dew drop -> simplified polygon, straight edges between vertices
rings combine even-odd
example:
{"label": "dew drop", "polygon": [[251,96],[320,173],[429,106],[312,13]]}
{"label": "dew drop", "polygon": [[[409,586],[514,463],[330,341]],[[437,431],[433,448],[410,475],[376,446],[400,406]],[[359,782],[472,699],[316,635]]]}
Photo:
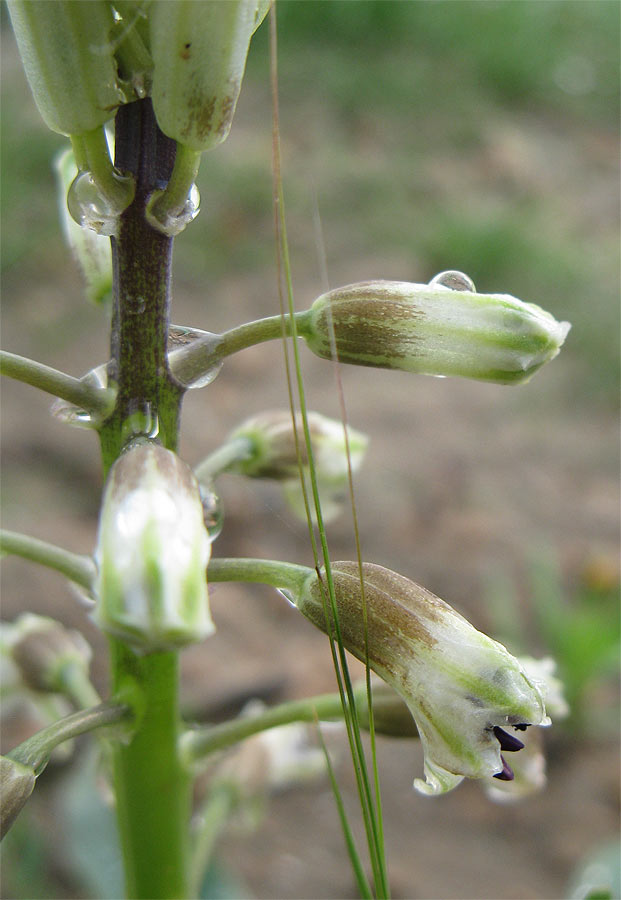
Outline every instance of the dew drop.
{"label": "dew drop", "polygon": [[285,599],[292,607],[297,608],[297,604],[295,602],[293,598],[293,594],[287,590],[281,589],[277,589],[277,592],[282,595]]}
{"label": "dew drop", "polygon": [[[101,235],[111,236],[116,233],[119,217],[123,209],[112,204],[103,194],[89,171],[80,171],[69,187],[67,198],[67,207],[72,218],[82,227],[86,227]],[[129,177],[114,175],[120,183],[132,181]]]}
{"label": "dew drop", "polygon": [[[71,402],[58,398],[51,406],[52,415],[64,423],[74,427],[93,429],[99,428],[112,410],[96,414],[84,410]],[[81,381],[93,387],[105,389],[108,385],[107,364],[104,364],[92,370],[82,377]]]}
{"label": "dew drop", "polygon": [[223,362],[220,358],[213,362],[220,339],[220,335],[185,326],[171,325],[169,330],[168,353],[168,361],[170,370],[177,382],[186,389],[193,389],[205,387],[215,379],[222,369]]}
{"label": "dew drop", "polygon": [[167,210],[161,213],[158,212],[158,201],[165,195],[165,191],[155,191],[149,199],[146,210],[146,218],[150,225],[158,231],[169,237],[173,237],[182,232],[189,223],[195,219],[200,210],[200,196],[197,186],[193,183],[184,206],[181,212],[174,213]]}
{"label": "dew drop", "polygon": [[123,445],[137,438],[155,439],[159,433],[159,419],[157,414],[153,409],[151,403],[147,401],[137,401],[134,408],[123,422],[121,430],[121,438]]}
{"label": "dew drop", "polygon": [[464,273],[456,270],[446,270],[435,275],[428,284],[433,285],[439,285],[453,290],[460,291],[476,292],[476,288],[472,279]]}
{"label": "dew drop", "polygon": [[213,482],[203,483],[199,485],[201,501],[202,501],[204,522],[211,541],[215,540],[222,531],[224,515],[223,505],[220,497],[217,493]]}

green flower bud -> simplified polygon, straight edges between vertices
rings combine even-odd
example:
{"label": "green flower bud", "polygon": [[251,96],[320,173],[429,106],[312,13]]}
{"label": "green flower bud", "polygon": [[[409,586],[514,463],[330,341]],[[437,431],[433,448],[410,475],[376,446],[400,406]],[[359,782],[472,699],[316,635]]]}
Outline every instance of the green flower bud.
{"label": "green flower bud", "polygon": [[110,470],[104,493],[95,559],[98,567],[96,590],[97,602],[94,617],[102,629],[134,645],[138,651],[147,652],[170,649],[203,639],[214,631],[208,604],[206,572],[211,546],[203,520],[203,511],[198,485],[190,469],[172,452],[152,443],[141,442],[133,445],[122,454]]}
{"label": "green flower bud", "polygon": [[455,289],[446,286],[442,280],[426,285],[403,282],[373,281],[354,284],[333,290],[319,297],[313,304],[301,326],[301,332],[311,351],[321,357],[332,358],[334,344],[338,359],[343,362],[403,370],[431,375],[467,377],[504,384],[526,382],[544,363],[556,357],[570,328],[569,323],[556,321],[551,315],[537,306],[503,294],[480,294],[464,288],[469,280],[458,282],[452,272],[442,274]]}
{"label": "green flower bud", "polygon": [[[308,465],[308,459],[301,413],[296,414],[294,422],[288,410],[265,411],[248,419],[231,433],[229,440],[245,439],[248,443],[248,454],[235,462],[227,469],[250,477],[283,480],[297,477],[299,472],[297,450],[299,445],[302,465]],[[326,477],[340,478],[347,475],[347,462],[345,436],[343,424],[310,410],[307,417],[313,455],[317,472]],[[352,469],[356,470],[361,463],[368,441],[365,435],[347,426],[347,433]]]}
{"label": "green flower bud", "polygon": [[63,670],[69,666],[78,666],[87,677],[91,656],[91,647],[78,631],[68,629],[59,622],[53,619],[25,612],[12,625],[8,643],[12,657],[26,686],[36,692],[63,693]]}
{"label": "green flower bud", "polygon": [[194,151],[205,151],[219,144],[228,135],[241,86],[250,39],[269,5],[252,0],[159,0],[149,7],[150,49],[154,65],[152,89],[153,106],[159,126],[164,133]]}
{"label": "green flower bud", "polygon": [[15,761],[9,757],[1,756],[0,761],[0,839],[2,839],[12,826],[16,818],[26,803],[35,786],[36,777],[33,768]]}
{"label": "green flower bud", "polygon": [[[228,471],[234,471],[254,478],[272,478],[281,481],[286,502],[298,518],[306,522],[306,508],[297,457],[296,432],[302,464],[302,476],[305,480],[307,496],[312,497],[308,458],[301,413],[296,414],[295,427],[290,412],[286,410],[276,410],[262,413],[245,421],[229,438],[231,443],[245,441],[246,451],[228,467]],[[324,522],[329,522],[340,513],[349,488],[348,452],[351,471],[356,472],[362,463],[368,442],[367,435],[341,423],[310,410],[307,415],[316,478]]]}
{"label": "green flower bud", "polygon": [[[364,593],[357,562],[336,562],[331,565],[340,632],[346,649],[363,661],[368,647],[369,666],[401,695],[413,715],[425,751],[425,781],[416,778],[414,786],[424,794],[441,794],[454,788],[465,777],[510,779],[514,776],[501,753],[519,750],[524,744],[503,728],[525,729],[528,725],[549,725],[542,695],[518,661],[503,646],[478,631],[446,603],[412,581],[374,564],[363,564]],[[301,612],[323,631],[334,634],[330,601],[325,583],[312,574],[294,600]]]}
{"label": "green flower bud", "polygon": [[113,117],[117,107],[126,100],[117,78],[117,68],[110,36],[114,23],[112,4],[102,0],[8,0],[8,7],[20,54],[37,107],[47,126],[53,131],[67,135],[76,135],[92,131]]}

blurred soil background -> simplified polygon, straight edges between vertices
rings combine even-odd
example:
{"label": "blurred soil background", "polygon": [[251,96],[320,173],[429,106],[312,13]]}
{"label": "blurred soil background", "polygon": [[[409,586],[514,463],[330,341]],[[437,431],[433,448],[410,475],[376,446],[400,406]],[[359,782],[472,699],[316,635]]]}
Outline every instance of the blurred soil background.
{"label": "blurred soil background", "polygon": [[[572,717],[546,734],[550,780],[545,792],[517,806],[493,805],[473,781],[434,801],[411,791],[411,780],[423,772],[418,743],[378,738],[388,863],[395,898],[560,898],[570,896],[577,869],[615,840],[618,829],[618,730],[615,652],[618,623],[619,5],[615,2],[440,2],[279,2],[280,132],[287,217],[296,305],[305,308],[328,285],[378,278],[426,282],[441,269],[462,269],[483,292],[505,292],[540,305],[574,325],[560,357],[523,387],[506,387],[341,366],[349,422],[370,435],[370,452],[355,483],[363,556],[423,583],[517,653],[556,655],[573,705]],[[83,300],[82,281],[61,239],[51,159],[66,142],[45,129],[30,97],[3,9],[2,45],[2,346],[79,376],[108,358],[106,314]],[[268,38],[265,25],[255,38],[230,139],[202,160],[199,182],[203,212],[176,242],[173,321],[217,332],[278,310],[273,232]],[[195,721],[234,713],[256,695],[269,702],[335,689],[327,641],[267,588],[220,584],[210,590],[217,636],[184,654],[184,703]],[[6,382],[2,394],[3,525],[87,553],[94,547],[101,474],[96,434],[69,428],[49,415],[50,399],[21,384]],[[329,783],[323,780],[274,796],[257,830],[226,832],[211,896],[274,898],[331,898],[357,895]],[[4,849],[4,898],[115,896],[115,850],[92,798],[85,802],[69,765],[50,766]],[[249,413],[288,405],[281,349],[262,345],[229,359],[214,384],[185,398],[181,454],[194,465]],[[312,562],[305,528],[288,512],[276,485],[227,477],[220,484],[227,519],[214,553]],[[93,642],[95,682],[106,693],[105,644],[62,579],[12,558],[2,562],[3,619],[31,609],[70,622]],[[308,407],[339,417],[334,367],[302,351]],[[360,818],[345,739],[331,730],[329,736],[352,825],[360,833]],[[327,531],[333,560],[355,557],[351,515],[345,513]],[[28,721],[3,721],[4,751],[27,735]],[[86,743],[75,750],[83,780],[91,763]]]}

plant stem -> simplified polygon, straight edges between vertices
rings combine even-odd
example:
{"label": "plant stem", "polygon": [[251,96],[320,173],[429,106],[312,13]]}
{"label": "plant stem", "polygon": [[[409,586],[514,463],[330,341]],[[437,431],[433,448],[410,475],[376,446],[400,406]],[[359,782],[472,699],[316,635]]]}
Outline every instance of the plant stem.
{"label": "plant stem", "polygon": [[85,709],[96,705],[102,701],[95,688],[91,682],[83,666],[73,661],[63,666],[57,676],[60,691],[74,703],[78,709]]}
{"label": "plant stem", "polygon": [[96,388],[82,380],[33,360],[5,351],[0,351],[0,374],[4,375],[28,384],[69,402],[89,413],[105,415],[110,412],[114,404],[115,392],[108,388]]}
{"label": "plant stem", "polygon": [[267,584],[279,589],[289,590],[295,593],[299,591],[308,577],[314,574],[314,570],[306,566],[278,561],[249,558],[217,558],[210,561],[207,572],[208,581],[215,582],[226,582],[233,581],[259,583]]}
{"label": "plant stem", "polygon": [[182,213],[188,199],[189,194],[198,172],[202,153],[178,143],[174,166],[169,182],[164,191],[156,196],[150,207],[150,214],[157,222],[166,223],[167,218],[177,216]]}
{"label": "plant stem", "polygon": [[[227,356],[263,342],[293,335],[293,324],[289,316],[277,315],[242,324],[219,335],[209,335],[195,340],[183,347],[175,350],[171,353],[171,363],[175,377],[184,384],[190,384],[222,361]],[[308,311],[303,311],[295,314],[296,334],[303,337],[308,319]]]}
{"label": "plant stem", "polygon": [[251,457],[253,444],[249,438],[239,437],[228,441],[218,448],[198,464],[194,469],[194,473],[199,482],[207,484],[218,475],[227,470],[232,463],[245,460]]}
{"label": "plant stem", "polygon": [[91,557],[76,554],[54,545],[23,534],[5,530],[0,530],[0,553],[8,555],[15,555],[47,567],[60,573],[87,590],[91,591],[95,573],[95,566]]}
{"label": "plant stem", "polygon": [[[342,719],[344,714],[340,693],[331,693],[282,703],[255,716],[241,718],[185,733],[181,741],[184,757],[188,765],[194,765],[207,757],[215,751],[225,749],[253,735],[272,728],[296,722],[314,722],[321,720]],[[355,694],[357,702],[366,706],[366,687],[362,686]]]}
{"label": "plant stem", "polygon": [[[172,239],[150,228],[144,215],[149,195],[168,181],[174,162],[175,144],[158,129],[150,99],[121,106],[116,117],[116,167],[134,175],[136,183],[135,199],[121,217],[118,234],[112,238],[114,293],[109,379],[118,383],[117,407],[99,431],[106,473],[128,441],[139,436],[157,437],[167,449],[176,449],[182,391],[170,374],[167,363],[167,343],[169,319]],[[121,640],[110,638],[111,691],[116,698],[129,699],[138,714],[138,725],[129,744],[114,746],[114,773],[117,815],[123,851],[127,897],[182,899],[187,897],[188,831],[190,808],[190,781],[179,759],[178,736],[181,726],[178,696],[179,674],[177,652],[154,653],[139,657]]]}
{"label": "plant stem", "polygon": [[108,701],[91,708],[74,713],[43,729],[13,749],[8,755],[13,759],[34,769],[37,775],[44,769],[53,750],[65,741],[100,728],[131,721],[131,711],[127,705]]}
{"label": "plant stem", "polygon": [[178,697],[178,654],[174,652],[155,653],[139,657],[119,641],[111,641],[111,665],[113,673],[113,689],[120,696],[133,691],[139,698],[140,721],[130,744],[115,748],[116,805],[124,860],[127,898],[180,900],[188,896],[187,880],[188,860],[188,832],[190,816],[190,781],[187,772],[180,762],[178,748],[180,717]]}

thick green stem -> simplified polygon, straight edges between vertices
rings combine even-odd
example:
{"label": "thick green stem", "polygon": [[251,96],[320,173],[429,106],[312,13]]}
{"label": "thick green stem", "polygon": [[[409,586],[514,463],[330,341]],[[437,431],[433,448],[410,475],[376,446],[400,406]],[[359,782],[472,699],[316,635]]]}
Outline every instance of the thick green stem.
{"label": "thick green stem", "polygon": [[181,725],[178,698],[178,654],[174,652],[156,653],[140,657],[118,641],[111,641],[111,666],[113,674],[113,689],[118,696],[131,695],[137,698],[138,726],[130,743],[117,749],[115,755],[116,804],[125,869],[127,897],[170,900],[188,897],[187,876],[189,863],[188,834],[190,815],[190,779],[179,758],[178,743]]}
{"label": "thick green stem", "polygon": [[[140,436],[157,437],[167,449],[176,449],[182,391],[170,374],[167,363],[167,343],[169,318],[172,239],[152,229],[145,219],[148,196],[170,178],[176,146],[157,127],[150,99],[122,106],[116,117],[116,166],[135,175],[136,199],[120,218],[119,232],[113,240],[114,302],[109,380],[118,384],[117,407],[100,430],[104,468],[107,472],[129,439]],[[188,842],[191,786],[178,754],[178,739],[181,723],[178,701],[179,670],[177,652],[155,653],[139,657],[121,640],[110,638],[110,664],[113,696],[129,701],[138,715],[138,724],[130,743],[114,747],[114,773],[117,815],[124,858],[127,896],[131,898],[187,898]]]}
{"label": "thick green stem", "polygon": [[0,374],[7,376],[33,386],[76,405],[87,413],[105,415],[111,411],[114,405],[115,393],[112,389],[96,388],[82,380],[33,360],[5,351],[0,351]]}
{"label": "thick green stem", "polygon": [[51,544],[26,535],[10,531],[0,530],[0,553],[6,555],[15,555],[55,570],[87,590],[91,591],[95,573],[95,566],[91,557],[75,554]]}
{"label": "thick green stem", "polygon": [[63,742],[88,732],[126,722],[129,728],[131,721],[131,709],[126,705],[113,702],[104,702],[90,709],[82,710],[56,722],[32,736],[12,750],[8,755],[15,760],[34,769],[37,776],[44,769],[53,750]]}

